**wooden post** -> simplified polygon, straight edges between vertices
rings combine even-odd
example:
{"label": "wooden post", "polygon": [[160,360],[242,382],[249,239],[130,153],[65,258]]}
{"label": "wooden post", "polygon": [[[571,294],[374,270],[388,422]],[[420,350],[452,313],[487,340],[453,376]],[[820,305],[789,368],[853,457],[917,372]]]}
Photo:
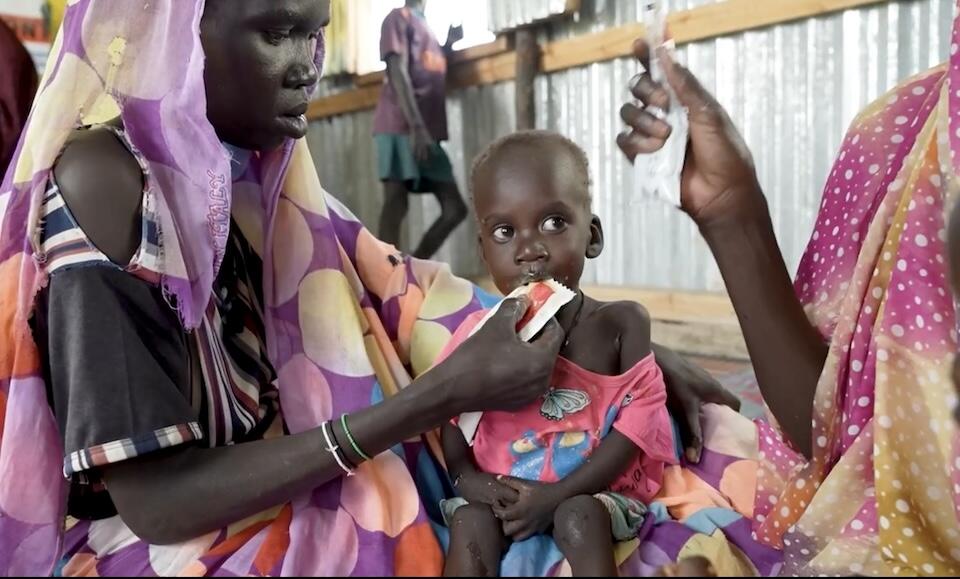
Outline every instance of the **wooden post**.
{"label": "wooden post", "polygon": [[516,130],[529,130],[535,128],[536,124],[535,93],[534,82],[539,69],[540,52],[536,37],[536,29],[532,27],[525,27],[517,30],[515,34],[516,68]]}

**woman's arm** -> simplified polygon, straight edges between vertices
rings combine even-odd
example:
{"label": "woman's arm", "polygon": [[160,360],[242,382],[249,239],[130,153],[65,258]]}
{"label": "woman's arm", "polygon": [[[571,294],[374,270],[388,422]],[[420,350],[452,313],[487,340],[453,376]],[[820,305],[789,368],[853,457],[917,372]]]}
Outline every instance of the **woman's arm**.
{"label": "woman's arm", "polygon": [[[134,532],[149,542],[170,543],[182,541],[211,531],[281,503],[343,474],[326,447],[322,431],[315,429],[298,435],[211,449],[185,448],[104,467],[105,480],[120,515]],[[523,303],[515,300],[507,301],[496,315],[446,360],[393,397],[349,416],[349,427],[354,440],[367,455],[375,455],[404,440],[439,426],[442,422],[466,411],[515,410],[532,402],[545,393],[564,336],[558,324],[551,322],[537,340],[526,344],[519,339],[514,328],[526,309]],[[363,459],[353,449],[339,423],[330,425],[349,462],[360,464]],[[190,517],[171,517],[169,513],[191,513]]]}
{"label": "woman's arm", "polygon": [[828,347],[817,330],[810,323],[796,295],[775,237],[768,212],[758,212],[754,218],[731,223],[717,223],[700,228],[719,266],[739,320],[762,394],[786,435],[806,457],[812,456],[812,423],[815,392],[827,357]]}
{"label": "woman's arm", "polygon": [[[342,474],[326,447],[322,432],[316,429],[297,435],[216,448],[180,447],[102,467],[103,476],[120,516],[137,535],[152,543],[171,543],[187,540],[237,521],[325,483]],[[504,303],[497,315],[446,360],[393,397],[349,416],[349,428],[359,447],[372,456],[396,444],[436,427],[451,417],[467,411],[512,410],[530,403],[545,392],[564,334],[554,320],[533,343],[521,342],[514,328],[526,309],[526,303],[513,300]],[[56,169],[61,191],[84,232],[120,264],[135,252],[139,218],[139,201],[142,187],[129,154],[110,133],[95,131],[84,134],[65,151]],[[334,424],[334,435],[351,463],[360,464],[363,460],[354,452],[339,424]],[[96,357],[77,361],[95,370]],[[68,348],[56,355],[70,356]],[[102,210],[103,206],[114,207],[109,213]]]}
{"label": "woman's arm", "polygon": [[[296,435],[217,448],[179,448],[103,467],[103,474],[112,499],[124,521],[136,535],[150,543],[161,544],[177,543],[223,527],[286,501],[342,475],[342,471],[329,452],[320,428]],[[449,401],[443,394],[445,387],[433,373],[428,373],[395,396],[349,416],[349,429],[363,450],[371,457],[400,442],[437,426],[450,416]],[[348,439],[337,420],[330,424],[350,461],[357,465],[362,461],[349,447]]]}
{"label": "woman's arm", "polygon": [[[812,449],[812,411],[816,387],[826,359],[827,346],[807,319],[795,294],[775,236],[764,196],[759,186],[750,153],[726,112],[689,71],[662,54],[661,63],[679,100],[689,111],[690,141],[682,178],[681,193],[682,208],[699,226],[717,261],[739,319],[762,393],[785,433],[805,455],[810,456]],[[661,149],[669,135],[670,127],[650,113],[632,104],[625,104],[620,113],[630,130],[618,136],[618,143],[629,159]],[[669,97],[664,89],[645,75],[637,78],[632,87],[633,94],[644,103],[662,107],[669,107]],[[639,40],[634,47],[637,57],[648,63],[649,49]]]}

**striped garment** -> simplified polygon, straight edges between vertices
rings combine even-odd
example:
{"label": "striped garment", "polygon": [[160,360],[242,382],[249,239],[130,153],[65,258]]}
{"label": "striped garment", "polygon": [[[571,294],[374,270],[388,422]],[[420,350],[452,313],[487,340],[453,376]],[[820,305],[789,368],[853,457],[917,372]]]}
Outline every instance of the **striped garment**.
{"label": "striped garment", "polygon": [[[45,195],[42,211],[43,221],[39,259],[48,273],[79,265],[101,265],[119,267],[111,262],[108,257],[98,250],[78,225],[61,195],[53,173],[51,171],[50,186]],[[161,242],[156,211],[156,200],[149,187],[145,186],[142,204],[141,243],[130,263],[123,269],[151,283],[159,284],[159,265],[162,259]],[[127,145],[140,165],[145,184],[150,182],[149,170],[140,153],[131,144]],[[103,126],[118,136],[124,143],[128,143],[122,131],[112,127]]]}
{"label": "striped garment", "polygon": [[[190,336],[192,355],[198,355],[203,388],[198,411],[200,421],[173,425],[130,438],[110,441],[70,453],[64,459],[64,476],[81,483],[94,483],[95,477],[88,476],[89,470],[182,444],[203,440],[210,448],[261,437],[279,413],[279,399],[275,384],[276,374],[267,357],[259,279],[261,264],[248,262],[258,259],[247,241],[233,228],[212,297],[200,326]],[[124,268],[116,265],[89,240],[70,211],[52,174],[42,209],[41,261],[50,275],[75,267],[111,267],[124,270],[151,283],[159,283],[160,262],[162,258],[160,233],[155,207],[155,199],[150,190],[150,175],[142,156],[120,129],[104,125],[129,148],[140,164],[145,183],[142,207],[141,243],[133,258]]]}

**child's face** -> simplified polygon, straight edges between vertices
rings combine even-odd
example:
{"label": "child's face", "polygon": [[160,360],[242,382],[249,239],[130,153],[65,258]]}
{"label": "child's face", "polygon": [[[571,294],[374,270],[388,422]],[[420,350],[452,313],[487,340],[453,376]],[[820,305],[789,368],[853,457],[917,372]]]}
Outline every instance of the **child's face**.
{"label": "child's face", "polygon": [[571,153],[559,145],[548,143],[541,146],[514,146],[508,151],[501,151],[479,174],[474,185],[475,206],[480,229],[479,238],[481,254],[498,289],[505,294],[527,283],[552,278],[573,289],[578,289],[585,259],[599,256],[604,244],[600,221],[589,212],[589,192],[585,190],[584,178]]}

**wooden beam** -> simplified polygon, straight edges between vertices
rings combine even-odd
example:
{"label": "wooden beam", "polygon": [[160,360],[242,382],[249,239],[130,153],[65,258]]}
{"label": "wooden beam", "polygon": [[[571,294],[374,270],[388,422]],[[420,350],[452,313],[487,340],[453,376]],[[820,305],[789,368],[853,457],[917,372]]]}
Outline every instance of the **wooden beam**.
{"label": "wooden beam", "polygon": [[610,29],[597,33],[576,37],[566,40],[554,42],[544,47],[542,58],[541,69],[545,73],[555,72],[567,69],[610,60],[630,55],[634,41],[644,35],[644,26],[640,24],[631,24]]}
{"label": "wooden beam", "polygon": [[356,87],[361,87],[378,85],[382,85],[386,77],[386,73],[384,70],[357,76],[354,79],[354,83]]}
{"label": "wooden beam", "polygon": [[516,52],[508,52],[490,57],[467,63],[452,66],[448,71],[447,85],[453,89],[482,85],[492,84],[514,79],[516,72]]}
{"label": "wooden beam", "polygon": [[[310,120],[317,120],[334,116],[372,109],[377,105],[385,76],[382,71],[357,77],[355,83],[359,87],[313,101],[310,105],[307,115]],[[512,52],[502,52],[493,56],[453,65],[448,72],[448,86],[454,88],[492,84],[514,79],[516,75],[516,54]]]}
{"label": "wooden beam", "polygon": [[[728,0],[671,14],[669,18],[669,30],[676,43],[683,44],[747,31],[859,7],[886,2],[891,0]],[[643,24],[630,24],[591,34],[555,42],[544,48],[542,70],[546,73],[631,56],[634,41],[646,34]]]}
{"label": "wooden beam", "polygon": [[[849,9],[903,0],[728,0],[674,13],[670,17],[671,32],[678,45],[833,13]],[[635,39],[644,35],[643,25],[635,23],[548,44],[542,50],[541,71],[548,73],[629,56]],[[516,56],[505,37],[500,37],[496,42],[463,51],[471,56],[453,56],[447,84],[454,89],[513,80],[516,76]],[[316,119],[373,108],[376,104],[382,80],[367,74],[362,82],[369,84],[354,90],[321,99],[310,109],[309,118]]]}
{"label": "wooden beam", "polygon": [[497,55],[512,50],[510,37],[506,35],[500,35],[492,42],[468,48],[454,52],[451,57],[451,64],[454,65],[465,62],[473,61]]}
{"label": "wooden beam", "polygon": [[[450,60],[451,68],[458,69],[473,62],[509,53],[512,49],[509,36],[499,36],[492,42],[454,52]],[[499,81],[505,75],[501,69],[505,63],[494,63],[494,67],[477,67],[483,70],[471,70],[463,76],[464,80],[468,85],[479,84],[488,84]],[[380,87],[384,84],[386,75],[385,70],[354,76],[354,85],[358,88],[371,87],[375,86]],[[365,103],[369,101],[365,99],[360,100]],[[363,95],[367,98],[371,95]]]}
{"label": "wooden beam", "polygon": [[316,100],[310,103],[307,113],[308,119],[316,120],[375,108],[379,100],[381,85],[374,85],[336,94]]}
{"label": "wooden beam", "polygon": [[672,33],[678,43],[686,43],[771,26],[865,6],[890,2],[894,0],[729,0],[725,2],[706,5],[694,10],[677,12],[670,17],[669,24]]}

